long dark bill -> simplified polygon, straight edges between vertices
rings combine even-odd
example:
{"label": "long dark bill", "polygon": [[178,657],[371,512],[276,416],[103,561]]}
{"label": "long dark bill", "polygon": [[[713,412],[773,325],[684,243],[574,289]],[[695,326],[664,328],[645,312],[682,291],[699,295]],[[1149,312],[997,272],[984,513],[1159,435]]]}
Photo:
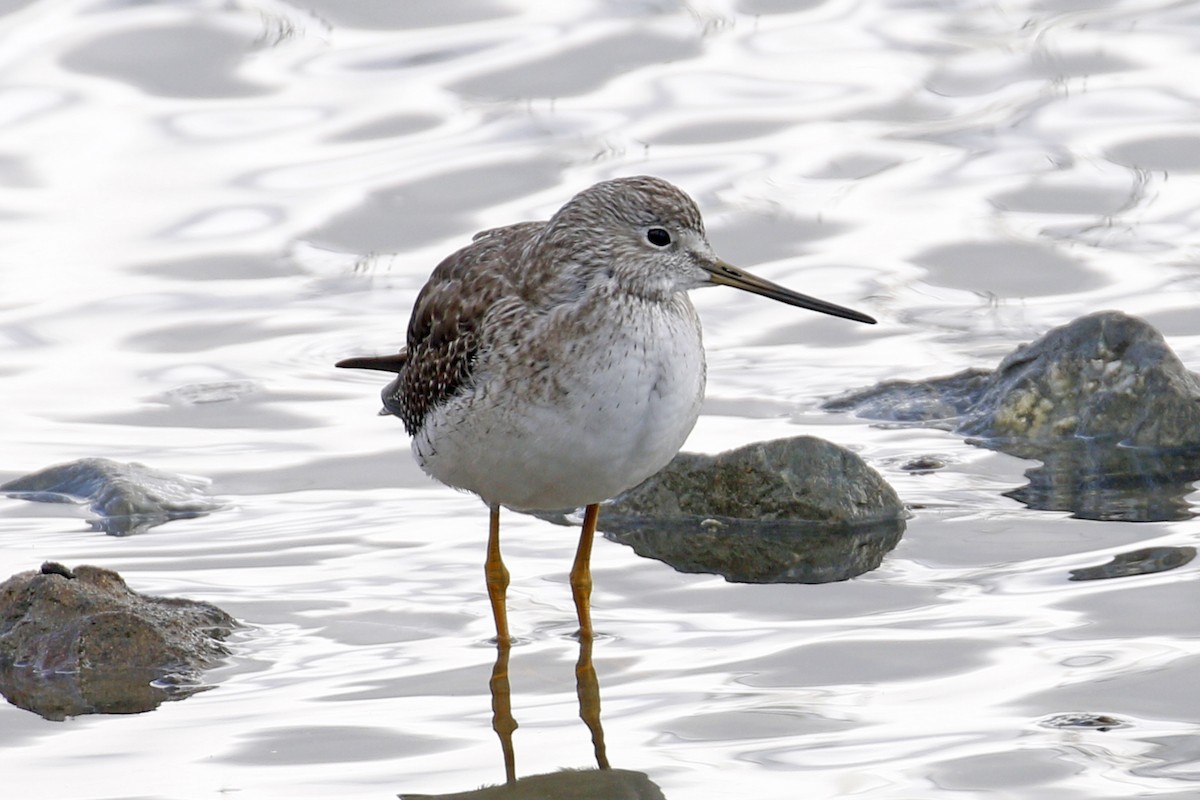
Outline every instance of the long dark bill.
{"label": "long dark bill", "polygon": [[407,356],[406,350],[395,354],[380,356],[355,357],[342,360],[334,365],[339,368],[367,369],[398,373],[404,368]]}
{"label": "long dark bill", "polygon": [[871,324],[875,324],[877,320],[867,315],[844,307],[795,292],[787,288],[734,267],[723,261],[718,261],[709,268],[712,282],[750,292],[790,305],[860,322]]}

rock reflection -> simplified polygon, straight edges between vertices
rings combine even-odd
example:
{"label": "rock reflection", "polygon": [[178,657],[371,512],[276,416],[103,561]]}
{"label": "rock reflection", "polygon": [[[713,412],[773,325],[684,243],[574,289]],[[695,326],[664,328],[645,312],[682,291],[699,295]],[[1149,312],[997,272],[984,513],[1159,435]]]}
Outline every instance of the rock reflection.
{"label": "rock reflection", "polygon": [[1193,515],[1187,497],[1193,490],[1193,482],[1200,478],[1200,447],[1166,451],[1121,446],[1116,443],[1075,439],[1052,444],[1043,443],[1035,448],[1003,443],[983,443],[1015,456],[1040,460],[1043,464],[1025,471],[1029,484],[1004,494],[1032,508],[1053,511],[1069,511],[1074,518],[1107,521],[1169,521],[1186,519]]}
{"label": "rock reflection", "polygon": [[52,721],[62,721],[68,718],[88,714],[137,714],[154,710],[164,702],[183,699],[211,687],[197,685],[173,685],[157,682],[162,677],[159,670],[133,667],[104,673],[82,675],[74,672],[48,672],[29,665],[15,665],[7,661],[0,661],[0,694],[13,705]]}
{"label": "rock reflection", "polygon": [[493,728],[499,737],[505,765],[506,783],[467,791],[439,795],[401,794],[401,800],[546,800],[665,800],[662,791],[642,772],[609,768],[601,722],[599,685],[592,659],[593,637],[581,635],[579,639],[579,655],[576,667],[576,685],[581,718],[591,731],[596,769],[567,769],[557,772],[517,778],[513,734],[518,726],[511,709],[511,695],[508,671],[511,644],[505,639],[498,640],[497,655],[490,682],[493,711]]}
{"label": "rock reflection", "polygon": [[791,521],[756,521],[737,519],[692,518],[652,523],[627,522],[617,519],[605,523],[601,517],[606,537],[632,547],[638,555],[662,561],[680,572],[715,574],[735,583],[800,583],[813,584],[843,581],[878,568],[884,556],[898,544],[905,529],[904,519],[894,519],[853,526],[839,526]]}

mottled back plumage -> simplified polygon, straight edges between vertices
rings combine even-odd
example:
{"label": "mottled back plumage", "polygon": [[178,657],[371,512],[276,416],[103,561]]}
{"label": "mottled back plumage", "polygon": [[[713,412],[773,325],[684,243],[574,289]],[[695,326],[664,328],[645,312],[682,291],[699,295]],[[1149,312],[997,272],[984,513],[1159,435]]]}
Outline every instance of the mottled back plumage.
{"label": "mottled back plumage", "polygon": [[428,412],[464,387],[469,379],[481,344],[481,326],[488,311],[503,297],[515,294],[519,281],[520,253],[526,244],[545,224],[530,222],[485,231],[476,235],[472,243],[443,260],[435,269],[418,295],[408,327],[404,364],[397,377],[383,392],[383,402],[387,410],[401,419],[410,435],[420,429]]}

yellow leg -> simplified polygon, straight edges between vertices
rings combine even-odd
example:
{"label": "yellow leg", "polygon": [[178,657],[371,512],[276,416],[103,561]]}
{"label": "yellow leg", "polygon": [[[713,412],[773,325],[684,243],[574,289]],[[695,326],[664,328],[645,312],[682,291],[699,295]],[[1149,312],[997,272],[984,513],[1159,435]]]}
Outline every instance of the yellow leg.
{"label": "yellow leg", "polygon": [[590,596],[592,585],[590,569],[590,557],[599,514],[599,504],[591,504],[586,507],[582,529],[575,559],[570,575],[570,581],[579,623],[579,635],[581,639],[592,639],[593,633],[590,612]]}
{"label": "yellow leg", "polygon": [[497,634],[497,644],[505,646],[511,644],[506,613],[506,592],[509,582],[509,574],[502,561],[499,544],[500,512],[500,505],[491,505],[490,510],[490,525],[485,568],[485,576]]}

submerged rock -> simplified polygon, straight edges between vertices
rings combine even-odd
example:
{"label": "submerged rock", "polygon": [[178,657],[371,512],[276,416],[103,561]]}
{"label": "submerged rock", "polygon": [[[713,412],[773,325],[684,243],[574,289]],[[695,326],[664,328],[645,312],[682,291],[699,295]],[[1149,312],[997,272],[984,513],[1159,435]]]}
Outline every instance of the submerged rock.
{"label": "submerged rock", "polygon": [[1093,567],[1071,569],[1069,580],[1075,581],[1096,580],[1152,574],[1178,568],[1190,563],[1196,556],[1197,549],[1189,546],[1157,546],[1130,551],[1116,555],[1108,563]]}
{"label": "submerged rock", "polygon": [[229,653],[221,642],[237,625],[231,616],[210,604],[183,599],[153,597],[132,592],[117,573],[90,565],[71,569],[49,562],[41,570],[19,573],[0,584],[0,692],[13,704],[54,720],[87,713],[136,713],[151,710],[165,700],[179,699],[200,690],[199,672]]}
{"label": "submerged rock", "polygon": [[171,520],[201,516],[219,508],[220,504],[207,493],[208,481],[154,469],[138,463],[123,463],[104,458],[85,458],[76,461],[53,466],[0,485],[0,492],[12,497],[39,502],[86,503],[99,518],[88,521],[96,528],[112,535],[125,535],[137,533]]}
{"label": "submerged rock", "polygon": [[630,545],[641,555],[663,561],[680,571],[719,574],[734,582],[794,582],[815,583],[843,580],[877,567],[885,553],[896,545],[904,529],[905,509],[891,486],[861,458],[849,450],[820,439],[804,436],[753,444],[714,456],[681,452],[664,470],[609,503],[600,516],[600,527],[609,538]]}
{"label": "submerged rock", "polygon": [[1038,723],[1044,727],[1059,729],[1076,730],[1080,729],[1107,732],[1115,729],[1132,727],[1132,723],[1107,714],[1086,712],[1071,712],[1049,716]]}
{"label": "submerged rock", "polygon": [[883,382],[867,389],[848,393],[823,403],[822,408],[831,411],[848,411],[865,418],[885,420],[901,423],[919,423],[926,427],[953,429],[976,403],[991,381],[993,371],[972,368],[949,376],[922,381],[893,380]]}
{"label": "submerged rock", "polygon": [[512,783],[484,787],[470,791],[441,795],[400,794],[401,800],[665,800],[661,790],[645,773],[621,769],[579,770],[566,769],[558,772],[524,777]]}
{"label": "submerged rock", "polygon": [[970,370],[926,381],[892,381],[827,401],[823,408],[880,420],[944,428],[971,437],[974,442],[1020,457],[1044,461],[1043,467],[1028,472],[1031,484],[1010,494],[1034,508],[1070,511],[1083,518],[1137,520],[1180,519],[1191,515],[1184,497],[1191,491],[1189,483],[1200,477],[1200,379],[1185,368],[1158,331],[1144,321],[1115,311],[1104,311],[1079,318],[1014,351],[993,371]]}

